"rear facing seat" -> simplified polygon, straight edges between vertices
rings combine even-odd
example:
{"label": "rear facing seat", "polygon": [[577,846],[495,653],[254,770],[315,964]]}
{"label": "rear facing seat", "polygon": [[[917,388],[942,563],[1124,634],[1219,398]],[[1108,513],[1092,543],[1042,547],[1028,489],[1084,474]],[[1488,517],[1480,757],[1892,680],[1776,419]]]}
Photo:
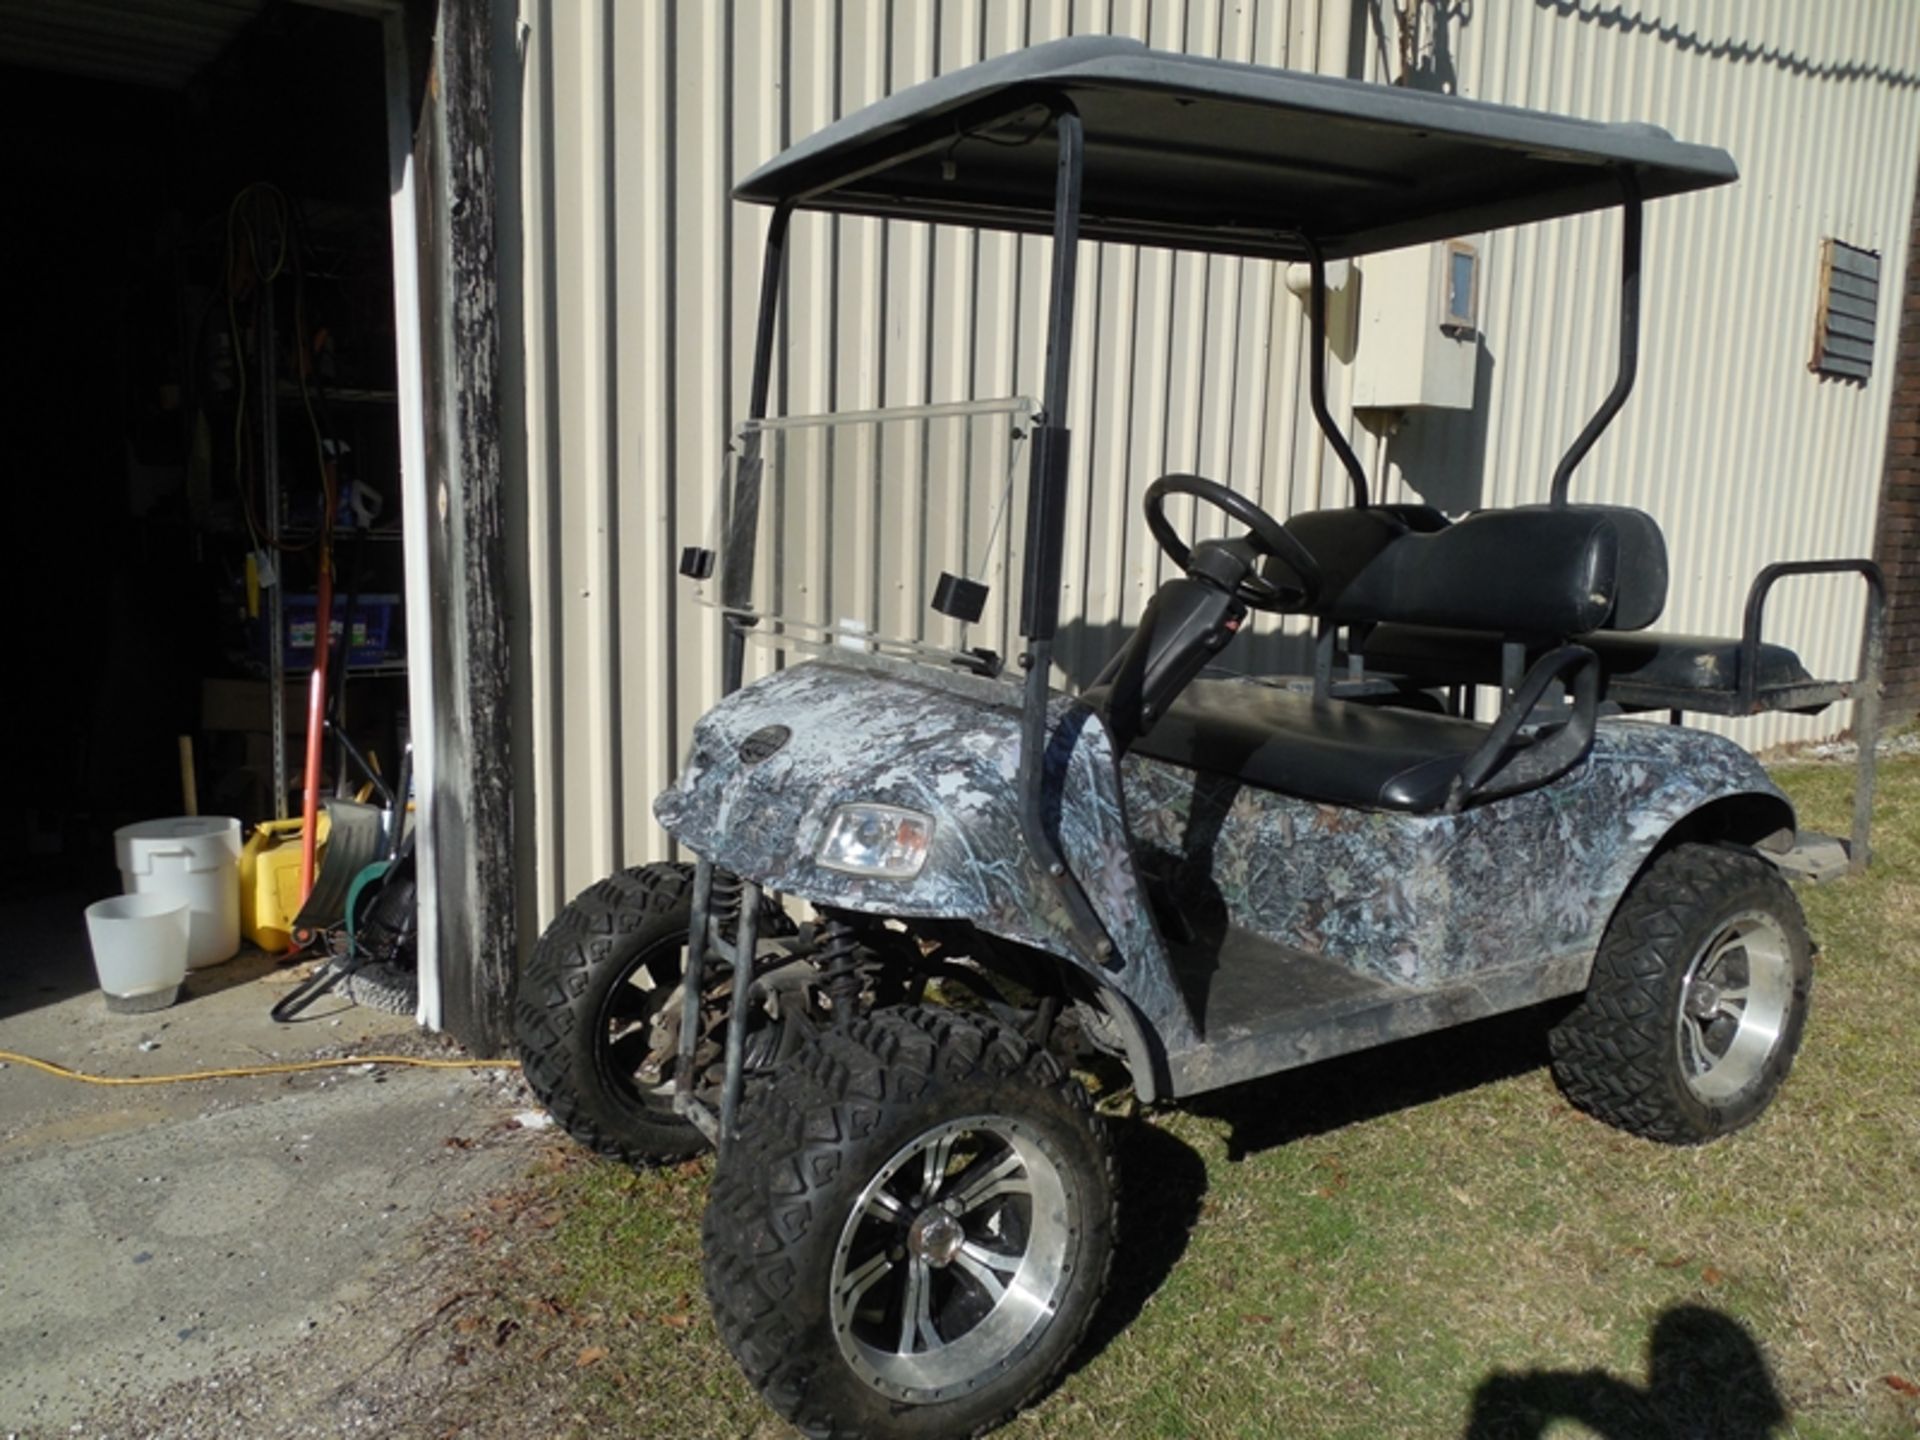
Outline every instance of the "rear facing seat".
{"label": "rear facing seat", "polygon": [[[1599,631],[1580,637],[1578,642],[1594,651],[1602,667],[1605,692],[1616,693],[1630,705],[1685,709],[1689,699],[1738,691],[1743,680],[1739,638],[1645,632]],[[1486,632],[1420,625],[1381,624],[1366,635],[1361,650],[1369,668],[1396,673],[1419,685],[1498,684],[1501,677],[1500,636]],[[1763,643],[1758,647],[1756,689],[1764,691],[1815,683],[1795,651],[1779,644]]]}
{"label": "rear facing seat", "polygon": [[[1605,628],[1566,632],[1566,614],[1542,615],[1507,628],[1463,623],[1441,597],[1403,595],[1391,619],[1377,605],[1355,604],[1353,580],[1368,571],[1356,588],[1363,597],[1378,592],[1381,556],[1401,533],[1434,534],[1450,528],[1445,516],[1427,506],[1400,506],[1313,512],[1287,522],[1311,549],[1325,549],[1346,595],[1324,609],[1334,619],[1355,623],[1354,645],[1371,671],[1395,673],[1412,685],[1497,684],[1503,680],[1502,640],[1522,641],[1529,664],[1554,643],[1569,638],[1594,652],[1601,669],[1602,695],[1628,709],[1703,709],[1718,713],[1740,713],[1749,696],[1815,714],[1833,701],[1841,688],[1816,681],[1794,650],[1762,641],[1754,648],[1752,685],[1746,687],[1742,641],[1736,637],[1645,632],[1664,606],[1665,549],[1656,524],[1642,512],[1604,505],[1563,508],[1607,517],[1620,532],[1622,552],[1641,556],[1638,575],[1630,574]],[[1511,512],[1480,512],[1451,527],[1459,532],[1487,516],[1550,513],[1549,507],[1525,507]],[[1419,563],[1418,547],[1395,546],[1400,567]],[[1520,553],[1512,563],[1537,568],[1538,558]],[[1450,585],[1454,577],[1443,574],[1437,585]]]}

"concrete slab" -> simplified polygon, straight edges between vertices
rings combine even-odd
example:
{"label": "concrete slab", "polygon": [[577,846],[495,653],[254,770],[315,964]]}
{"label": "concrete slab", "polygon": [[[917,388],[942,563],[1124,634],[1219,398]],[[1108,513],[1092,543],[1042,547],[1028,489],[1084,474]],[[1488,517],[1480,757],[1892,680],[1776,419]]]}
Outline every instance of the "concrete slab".
{"label": "concrete slab", "polygon": [[[0,1077],[0,1433],[55,1434],[104,1405],[300,1347],[327,1319],[376,1302],[369,1283],[448,1213],[524,1171],[535,1139],[507,1118],[528,1103],[515,1071],[378,1068],[130,1088],[78,1085],[11,1064]],[[405,1021],[326,999],[302,1023],[276,1025],[266,1013],[286,985],[272,959],[255,955],[190,977],[191,994],[171,1010],[138,1016],[109,1015],[93,982],[76,896],[1,909],[0,1047],[79,1069],[117,1075],[151,1074],[378,1051],[446,1055],[442,1044]]]}

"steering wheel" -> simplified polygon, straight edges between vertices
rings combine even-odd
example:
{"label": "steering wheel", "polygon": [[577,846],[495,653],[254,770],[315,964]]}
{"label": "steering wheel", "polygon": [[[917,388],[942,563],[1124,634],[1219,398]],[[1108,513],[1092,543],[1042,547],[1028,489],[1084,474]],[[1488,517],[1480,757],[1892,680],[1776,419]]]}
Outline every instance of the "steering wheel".
{"label": "steering wheel", "polygon": [[1192,474],[1172,473],[1155,480],[1145,492],[1144,507],[1149,529],[1162,550],[1184,573],[1189,570],[1193,549],[1180,538],[1163,509],[1167,495],[1186,495],[1209,504],[1248,528],[1245,542],[1256,554],[1277,559],[1294,572],[1299,586],[1283,585],[1255,572],[1251,566],[1235,587],[1235,597],[1251,608],[1271,611],[1292,610],[1312,605],[1323,583],[1320,567],[1310,552],[1285,526],[1241,494],[1220,483]]}

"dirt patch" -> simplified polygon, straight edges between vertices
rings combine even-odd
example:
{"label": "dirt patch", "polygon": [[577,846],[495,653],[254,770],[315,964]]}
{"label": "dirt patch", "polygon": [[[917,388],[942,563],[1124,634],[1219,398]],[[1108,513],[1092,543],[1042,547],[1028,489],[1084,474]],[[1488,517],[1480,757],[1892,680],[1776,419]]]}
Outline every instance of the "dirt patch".
{"label": "dirt patch", "polygon": [[[556,1218],[544,1207],[549,1187],[539,1179],[522,1179],[438,1215],[403,1252],[378,1267],[307,1326],[295,1343],[150,1390],[134,1375],[119,1377],[112,1395],[74,1426],[19,1434],[74,1434],[118,1440],[311,1440],[353,1434],[411,1437],[553,1435],[568,1431],[570,1385],[546,1387],[528,1381],[546,1358],[532,1352],[559,1349],[571,1330],[512,1318],[541,1311],[521,1294],[523,1255]],[[528,1136],[518,1146],[527,1169],[549,1173],[559,1164],[549,1147]],[[502,1144],[504,1133],[463,1142],[473,1147]]]}
{"label": "dirt patch", "polygon": [[359,1068],[235,1084],[247,1095],[186,1113],[76,1112],[65,1132],[37,1135],[0,1157],[0,1292],[0,1435],[293,1437],[391,1431],[406,1415],[429,1414],[445,1386],[429,1340],[468,1257],[450,1238],[467,1209],[522,1182],[549,1140],[514,1119],[531,1104],[516,1072]]}

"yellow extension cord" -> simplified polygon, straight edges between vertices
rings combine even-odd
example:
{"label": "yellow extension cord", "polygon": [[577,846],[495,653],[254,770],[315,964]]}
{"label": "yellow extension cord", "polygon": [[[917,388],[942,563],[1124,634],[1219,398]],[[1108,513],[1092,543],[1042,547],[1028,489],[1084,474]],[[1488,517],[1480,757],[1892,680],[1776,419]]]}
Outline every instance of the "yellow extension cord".
{"label": "yellow extension cord", "polygon": [[21,1064],[62,1079],[103,1086],[139,1086],[294,1073],[366,1065],[391,1065],[433,1069],[519,1068],[519,1061],[510,1059],[452,1060],[390,1055],[372,1055],[216,1069],[150,1076],[121,1077],[89,1075],[45,1060],[6,1050],[0,1050],[0,1061]]}

